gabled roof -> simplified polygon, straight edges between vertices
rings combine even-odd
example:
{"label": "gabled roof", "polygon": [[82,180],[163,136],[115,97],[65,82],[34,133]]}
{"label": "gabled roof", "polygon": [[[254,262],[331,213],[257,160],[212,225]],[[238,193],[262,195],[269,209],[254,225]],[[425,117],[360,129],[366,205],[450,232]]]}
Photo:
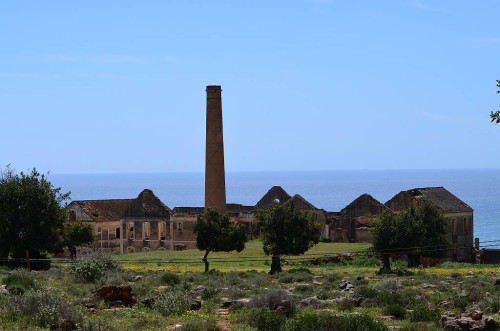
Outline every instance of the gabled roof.
{"label": "gabled roof", "polygon": [[390,207],[390,203],[401,194],[405,194],[406,195],[416,202],[417,206],[425,202],[429,202],[437,206],[441,209],[446,213],[469,212],[473,212],[473,209],[468,205],[443,187],[427,187],[425,188],[416,188],[409,190],[401,192],[386,203],[387,206]]}
{"label": "gabled roof", "polygon": [[283,204],[287,205],[293,203],[294,203],[297,208],[300,209],[312,210],[316,210],[317,208],[301,196],[299,194],[295,194],[295,195]]}
{"label": "gabled roof", "polygon": [[366,193],[361,195],[340,211],[340,215],[346,215],[352,217],[371,216],[380,214],[384,211],[389,210],[389,208],[370,195]]}
{"label": "gabled roof", "polygon": [[292,197],[280,186],[273,186],[257,203],[256,205],[257,209],[268,209],[272,204],[276,202],[281,205],[287,201]]}
{"label": "gabled roof", "polygon": [[76,200],[71,203],[76,205],[96,222],[116,221],[120,220],[126,209],[130,206],[134,199],[109,199],[105,200]]}
{"label": "gabled roof", "polygon": [[170,208],[163,204],[159,198],[149,189],[145,189],[132,202],[123,214],[123,217],[157,217],[161,218],[165,217],[169,217],[170,213]]}

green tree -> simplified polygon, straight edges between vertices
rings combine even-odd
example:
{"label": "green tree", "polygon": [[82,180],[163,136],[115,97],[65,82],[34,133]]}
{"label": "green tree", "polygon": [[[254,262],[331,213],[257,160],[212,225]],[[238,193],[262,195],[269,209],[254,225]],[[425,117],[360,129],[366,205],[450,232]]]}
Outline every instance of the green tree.
{"label": "green tree", "polygon": [[[492,111],[490,114],[491,122],[495,122],[495,124],[496,124],[500,123],[500,110],[496,110],[498,111]],[[500,80],[496,80],[496,86],[500,88]],[[499,90],[495,93],[500,93],[500,90]]]}
{"label": "green tree", "polygon": [[436,257],[441,257],[446,256],[449,245],[449,238],[446,228],[446,221],[440,209],[432,204],[426,204],[418,208],[412,208],[401,214],[395,214],[391,212],[385,212],[378,217],[375,222],[372,230],[373,238],[373,247],[376,251],[380,252],[383,264],[382,271],[390,271],[390,256],[393,254],[406,254],[408,258],[408,264],[413,267],[418,266],[422,255]]}
{"label": "green tree", "polygon": [[93,228],[91,224],[80,221],[65,221],[63,228],[63,233],[62,237],[64,246],[72,247],[91,243],[95,240],[94,232]]}
{"label": "green tree", "polygon": [[281,264],[281,255],[299,255],[304,253],[310,248],[319,242],[320,234],[319,225],[314,222],[313,217],[309,215],[306,211],[300,211],[293,203],[280,206],[275,202],[268,211],[258,211],[257,218],[259,222],[259,230],[262,235],[264,253],[267,255],[272,255],[272,260],[270,274],[274,274],[282,271]]}
{"label": "green tree", "polygon": [[208,208],[204,215],[198,216],[194,229],[194,233],[197,235],[196,242],[196,247],[200,250],[204,250],[205,252],[203,259],[205,266],[205,272],[209,271],[209,263],[207,257],[210,252],[228,252],[236,250],[237,252],[241,252],[245,248],[246,236],[246,228],[243,224],[231,223],[228,214],[222,213],[216,209]]}
{"label": "green tree", "polygon": [[63,204],[69,197],[69,193],[62,194],[60,188],[54,188],[45,175],[38,173],[35,168],[26,174],[22,172],[17,174],[8,166],[1,171],[0,180],[0,257],[5,257],[11,254],[15,257],[24,257],[27,251],[30,257],[36,258],[43,257],[46,252],[56,251],[61,248],[61,235],[67,214]]}

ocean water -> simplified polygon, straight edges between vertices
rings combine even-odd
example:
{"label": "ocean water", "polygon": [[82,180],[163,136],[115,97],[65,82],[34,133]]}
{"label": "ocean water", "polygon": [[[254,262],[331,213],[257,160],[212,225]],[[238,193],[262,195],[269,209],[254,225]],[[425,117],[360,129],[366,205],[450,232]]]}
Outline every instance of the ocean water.
{"label": "ocean water", "polygon": [[[230,172],[226,174],[226,193],[228,202],[254,205],[274,185],[281,185],[290,195],[299,194],[318,208],[322,208],[328,211],[339,211],[364,192],[384,203],[400,191],[418,187],[443,186],[474,209],[474,237],[479,237],[481,242],[500,240],[500,169],[488,170],[375,170],[307,172]],[[98,199],[134,198],[144,189],[149,188],[170,208],[178,206],[204,206],[204,173],[164,173],[157,174],[51,174],[50,179],[54,185],[62,188],[64,192],[70,191],[73,200]],[[484,243],[491,245],[500,245],[500,241],[496,243]]]}

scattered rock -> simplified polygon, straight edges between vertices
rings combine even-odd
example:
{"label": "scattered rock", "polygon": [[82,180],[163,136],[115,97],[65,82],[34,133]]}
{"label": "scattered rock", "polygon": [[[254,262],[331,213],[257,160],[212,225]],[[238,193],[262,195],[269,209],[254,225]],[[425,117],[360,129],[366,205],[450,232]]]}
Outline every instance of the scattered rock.
{"label": "scattered rock", "polygon": [[224,300],[221,305],[221,308],[228,308],[236,304],[237,305],[246,306],[250,303],[251,299],[247,298],[242,298],[244,299],[232,300]]}
{"label": "scattered rock", "polygon": [[97,308],[97,303],[95,301],[91,300],[84,300],[82,303],[82,304],[86,309],[91,310],[96,310]]}
{"label": "scattered rock", "polygon": [[135,276],[132,280],[132,282],[137,282],[141,280],[142,280],[143,277],[139,275]]}
{"label": "scattered rock", "polygon": [[435,288],[439,287],[437,285],[424,283],[424,284],[421,285],[422,290],[423,289]]}
{"label": "scattered rock", "polygon": [[351,299],[351,300],[354,304],[354,305],[358,307],[360,306],[362,301],[363,301],[363,297],[360,295],[353,295]]}
{"label": "scattered rock", "polygon": [[436,306],[439,308],[447,308],[451,306],[451,304],[447,301],[443,301],[441,302]]}
{"label": "scattered rock", "polygon": [[474,272],[472,271],[468,271],[467,274],[471,276],[475,275],[474,274]]}
{"label": "scattered rock", "polygon": [[352,285],[349,281],[345,280],[342,280],[339,284],[338,286],[341,291],[344,292],[353,292],[354,290],[354,285]]}
{"label": "scattered rock", "polygon": [[322,305],[322,301],[317,298],[317,296],[313,296],[313,297],[306,298],[300,301],[299,305],[302,306],[312,307],[317,308],[321,306]]}
{"label": "scattered rock", "polygon": [[202,302],[198,300],[192,300],[190,303],[190,310],[200,310],[202,305]]}
{"label": "scattered rock", "polygon": [[497,278],[494,283],[496,286],[500,286],[500,278]]}
{"label": "scattered rock", "polygon": [[0,294],[8,294],[9,292],[6,287],[6,285],[0,285]]}
{"label": "scattered rock", "polygon": [[229,310],[227,309],[216,309],[215,312],[216,316],[225,316],[229,315]]}
{"label": "scattered rock", "polygon": [[483,313],[479,310],[472,310],[468,315],[471,319],[477,321],[477,320],[481,320],[483,316]]}
{"label": "scattered rock", "polygon": [[102,299],[106,302],[114,302],[121,301],[125,305],[129,306],[135,304],[137,301],[134,294],[133,295],[132,290],[129,285],[123,286],[110,285],[106,285],[99,288],[95,293],[98,297]]}
{"label": "scattered rock", "polygon": [[[500,323],[489,317],[482,318],[482,313],[476,310],[474,314],[470,313],[469,316],[461,316],[456,314],[452,312],[447,312],[440,318],[440,323],[444,330],[451,331],[466,331],[470,330],[481,331],[479,330],[488,331],[500,330]],[[475,318],[481,318],[476,320],[471,317],[471,315]]]}
{"label": "scattered rock", "polygon": [[357,279],[355,280],[360,281],[364,279],[364,277],[360,275],[355,278]]}
{"label": "scattered rock", "polygon": [[283,300],[277,305],[277,306],[275,310],[277,313],[282,314],[290,314],[295,308],[294,304],[289,300],[287,299]]}
{"label": "scattered rock", "polygon": [[191,291],[191,294],[195,296],[200,296],[206,291],[206,287],[205,287],[201,285],[198,286]]}
{"label": "scattered rock", "polygon": [[147,298],[140,301],[144,306],[148,308],[152,308],[153,304],[160,299],[160,296],[156,296],[156,297]]}

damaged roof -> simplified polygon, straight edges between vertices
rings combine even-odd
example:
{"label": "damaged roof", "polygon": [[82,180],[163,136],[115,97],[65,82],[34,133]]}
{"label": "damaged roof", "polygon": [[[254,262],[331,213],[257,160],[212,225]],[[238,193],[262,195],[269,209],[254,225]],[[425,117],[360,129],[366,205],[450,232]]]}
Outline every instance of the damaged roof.
{"label": "damaged roof", "polygon": [[108,199],[106,200],[76,200],[71,203],[75,204],[95,221],[98,222],[115,221],[119,220],[135,199]]}
{"label": "damaged roof", "polygon": [[446,213],[467,212],[473,212],[473,209],[468,205],[453,194],[443,187],[428,187],[424,188],[416,188],[406,191],[400,192],[400,194],[404,192],[417,202],[417,205],[419,205],[423,202],[429,202],[437,206],[441,209]]}

